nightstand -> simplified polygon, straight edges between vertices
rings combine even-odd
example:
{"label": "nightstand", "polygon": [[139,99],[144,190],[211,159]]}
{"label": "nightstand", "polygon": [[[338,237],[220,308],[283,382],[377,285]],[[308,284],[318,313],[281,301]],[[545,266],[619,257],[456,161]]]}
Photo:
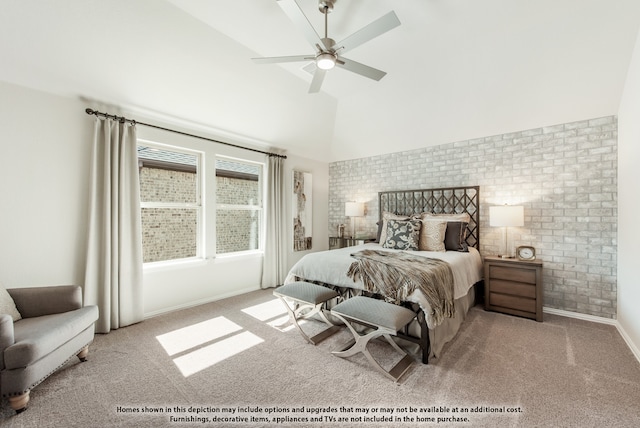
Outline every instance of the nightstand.
{"label": "nightstand", "polygon": [[537,260],[529,261],[523,261],[516,258],[506,259],[495,256],[485,256],[484,261],[485,303],[485,309],[534,319],[539,322],[543,322],[543,294],[542,273],[543,263]]}
{"label": "nightstand", "polygon": [[361,238],[339,237],[329,237],[329,249],[334,249],[348,247],[358,245],[362,245],[362,244],[375,241],[375,238]]}

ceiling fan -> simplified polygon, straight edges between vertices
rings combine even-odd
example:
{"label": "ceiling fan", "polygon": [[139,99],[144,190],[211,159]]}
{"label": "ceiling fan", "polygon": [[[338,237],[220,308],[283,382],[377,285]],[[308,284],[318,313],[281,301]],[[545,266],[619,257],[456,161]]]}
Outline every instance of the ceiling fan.
{"label": "ceiling fan", "polygon": [[336,0],[319,0],[318,9],[324,14],[325,26],[324,38],[320,38],[295,0],[276,0],[285,13],[302,32],[307,40],[316,50],[315,54],[277,57],[270,57],[252,58],[253,61],[259,64],[311,61],[313,77],[308,93],[317,93],[320,89],[325,76],[326,72],[336,66],[377,81],[386,75],[385,72],[343,57],[342,54],[400,25],[400,21],[393,11],[374,21],[337,43],[332,39],[328,37],[327,31],[328,15],[333,9]]}

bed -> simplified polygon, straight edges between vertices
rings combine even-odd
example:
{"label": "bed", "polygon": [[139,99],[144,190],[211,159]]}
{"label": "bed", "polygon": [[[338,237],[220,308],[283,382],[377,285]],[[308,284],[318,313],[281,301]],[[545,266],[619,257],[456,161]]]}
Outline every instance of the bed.
{"label": "bed", "polygon": [[[379,242],[307,254],[291,268],[285,280],[285,284],[297,281],[305,281],[323,285],[338,291],[342,300],[360,294],[388,300],[401,298],[388,296],[382,284],[377,284],[365,275],[354,274],[354,263],[362,262],[364,255],[374,255],[398,257],[411,257],[415,263],[443,260],[450,269],[451,278],[446,281],[449,300],[453,299],[453,310],[438,319],[432,317],[434,301],[425,287],[415,287],[401,295],[402,300],[393,302],[409,307],[417,313],[416,321],[398,336],[414,344],[414,351],[420,354],[423,363],[427,364],[430,357],[436,357],[441,353],[443,346],[455,336],[468,311],[475,303],[482,280],[482,261],[479,252],[479,186],[458,187],[380,192],[378,196],[379,208],[378,232]],[[398,224],[403,228],[397,243],[394,229]],[[418,232],[412,231],[413,224]]]}

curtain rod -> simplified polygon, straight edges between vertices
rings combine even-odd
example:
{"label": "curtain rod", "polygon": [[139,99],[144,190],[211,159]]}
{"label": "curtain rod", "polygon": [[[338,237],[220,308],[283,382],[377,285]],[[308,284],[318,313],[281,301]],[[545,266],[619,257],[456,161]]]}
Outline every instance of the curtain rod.
{"label": "curtain rod", "polygon": [[162,127],[155,125],[126,118],[123,116],[119,116],[97,111],[90,108],[86,108],[85,112],[90,115],[100,116],[120,121],[122,123],[126,122],[135,125],[137,124],[166,131],[200,139],[233,147],[245,150],[247,150],[279,158],[287,159],[287,156],[275,153],[267,152],[256,149],[241,146],[230,143],[209,138],[191,134],[184,132]]}

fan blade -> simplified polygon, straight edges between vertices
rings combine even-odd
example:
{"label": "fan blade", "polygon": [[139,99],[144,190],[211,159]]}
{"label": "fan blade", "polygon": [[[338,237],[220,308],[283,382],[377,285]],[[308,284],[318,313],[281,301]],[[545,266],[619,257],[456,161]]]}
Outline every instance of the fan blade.
{"label": "fan blade", "polygon": [[352,60],[341,57],[340,59],[342,63],[336,61],[336,66],[358,74],[371,79],[378,81],[387,74],[386,72],[370,67]]}
{"label": "fan blade", "polygon": [[336,44],[336,50],[340,49],[340,54],[342,54],[361,45],[366,42],[400,25],[401,24],[395,12],[392,11],[369,24]]}
{"label": "fan blade", "polygon": [[322,40],[318,35],[313,27],[295,0],[277,0],[277,1],[281,8],[289,18],[302,32],[309,43],[315,48],[316,45],[325,46],[324,42]]}
{"label": "fan blade", "polygon": [[301,69],[312,75],[314,75],[314,73],[317,67],[315,62],[310,62],[310,63],[306,65]]}
{"label": "fan blade", "polygon": [[326,73],[326,71],[322,69],[318,68],[316,68],[316,70],[313,76],[313,78],[308,92],[311,93],[315,93],[319,92]]}
{"label": "fan blade", "polygon": [[311,61],[315,59],[313,56],[301,55],[295,56],[271,57],[266,57],[252,58],[252,61],[259,64],[284,63],[287,62],[292,62]]}

